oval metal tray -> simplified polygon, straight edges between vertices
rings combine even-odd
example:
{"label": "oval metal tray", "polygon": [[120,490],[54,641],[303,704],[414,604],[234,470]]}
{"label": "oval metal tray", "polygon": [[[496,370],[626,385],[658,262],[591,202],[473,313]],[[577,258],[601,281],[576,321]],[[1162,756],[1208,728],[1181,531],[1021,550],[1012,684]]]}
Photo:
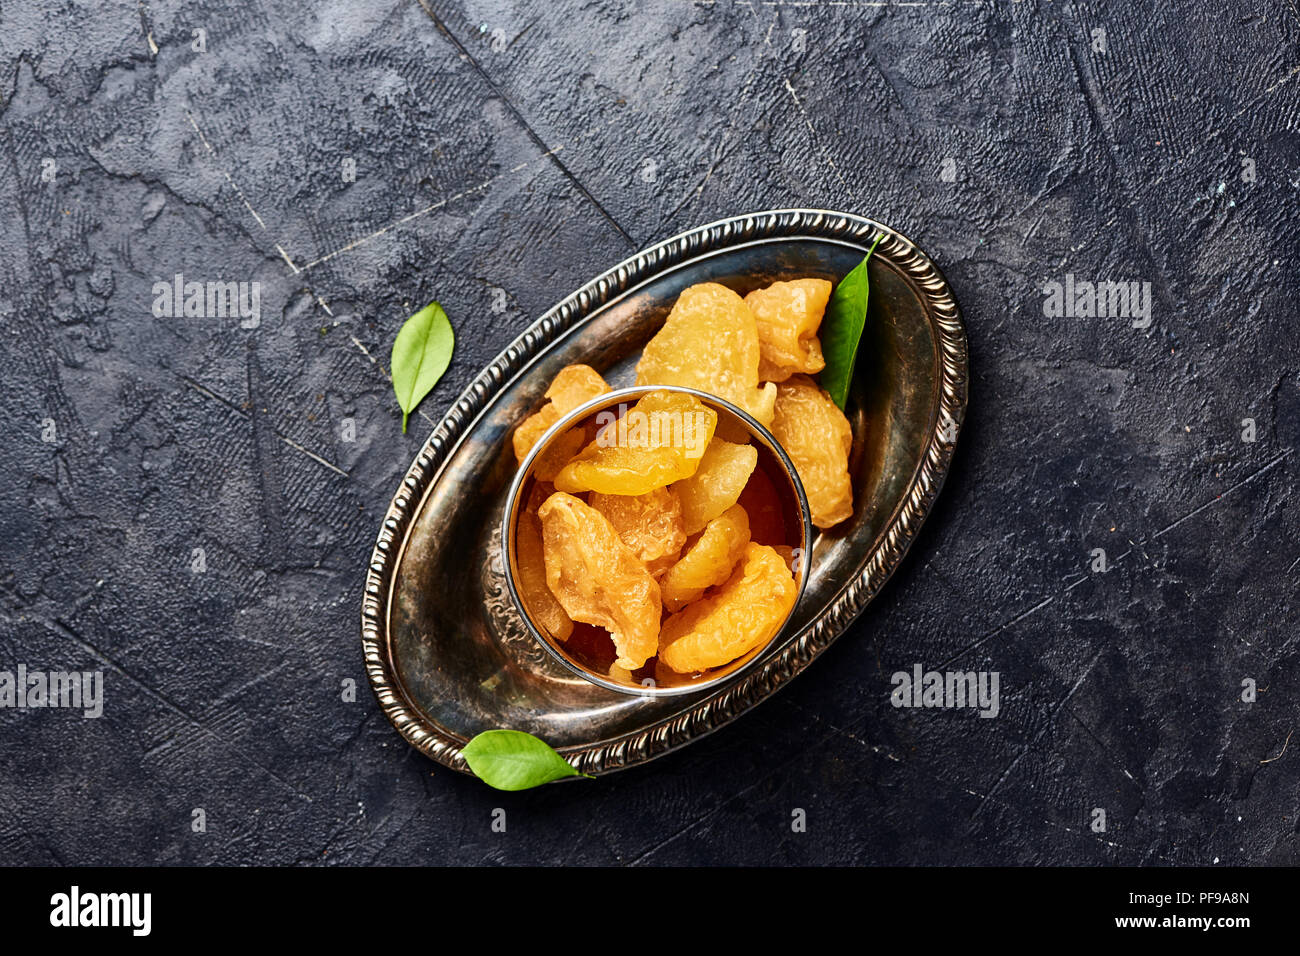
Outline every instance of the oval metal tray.
{"label": "oval metal tray", "polygon": [[[478,732],[501,727],[528,731],[551,743],[584,773],[601,774],[644,762],[709,733],[768,697],[830,645],[873,598],[907,552],[942,485],[965,411],[968,377],[966,338],[957,305],[939,270],[912,242],[877,222],[851,214],[797,209],[762,212],[712,223],[652,246],[590,282],[546,313],[482,372],[439,423],[407,472],[386,513],[367,573],[362,614],[362,640],[368,677],[388,718],[414,747],[451,768],[468,772],[460,748]],[[616,387],[632,383],[639,351],[660,326],[682,288],[700,281],[722,282],[742,294],[779,279],[816,276],[838,282],[884,232],[870,265],[871,307],[848,411],[854,432],[852,471],[856,502],[852,518],[814,540],[811,580],[786,632],[744,676],[706,693],[669,698],[634,698],[596,687],[560,667],[533,639],[509,599],[499,556],[501,511],[516,464],[509,439],[513,427],[534,409],[558,369],[575,362],[591,364]]]}

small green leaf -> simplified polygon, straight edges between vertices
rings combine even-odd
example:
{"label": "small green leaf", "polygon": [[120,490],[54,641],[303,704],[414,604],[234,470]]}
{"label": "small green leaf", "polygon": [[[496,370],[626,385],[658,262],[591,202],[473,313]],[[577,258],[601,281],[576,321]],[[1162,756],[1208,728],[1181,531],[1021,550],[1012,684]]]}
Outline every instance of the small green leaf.
{"label": "small green leaf", "polygon": [[494,788],[509,791],[525,790],[566,776],[588,776],[579,772],[545,742],[530,734],[511,730],[489,730],[476,735],[463,749],[463,755],[475,775]]}
{"label": "small green leaf", "polygon": [[868,261],[883,236],[883,232],[876,239],[864,259],[841,280],[830,297],[821,327],[821,342],[826,364],[820,375],[820,383],[841,410],[845,408],[856,361],[858,347],[865,325],[869,295]]}
{"label": "small green leaf", "polygon": [[454,346],[454,331],[440,304],[436,300],[412,316],[404,323],[394,342],[391,355],[391,369],[393,388],[403,412],[402,431],[406,432],[409,415],[419,403],[433,388],[449,366]]}

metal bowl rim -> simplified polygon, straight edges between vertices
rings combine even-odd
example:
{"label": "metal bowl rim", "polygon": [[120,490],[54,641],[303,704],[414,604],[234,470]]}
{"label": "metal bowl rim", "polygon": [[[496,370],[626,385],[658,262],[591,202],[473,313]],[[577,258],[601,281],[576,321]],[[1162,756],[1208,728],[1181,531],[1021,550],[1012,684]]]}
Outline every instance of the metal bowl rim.
{"label": "metal bowl rim", "polygon": [[[645,385],[623,387],[597,396],[567,413],[543,433],[518,468],[506,494],[506,504],[501,524],[501,556],[506,584],[514,604],[530,633],[549,655],[569,670],[593,684],[626,696],[652,698],[674,697],[711,691],[748,671],[783,637],[804,594],[811,569],[812,528],[810,510],[802,483],[793,464],[781,444],[769,430],[742,409],[716,395],[685,386]],[[534,623],[516,587],[511,548],[523,487],[536,459],[557,436],[576,422],[627,399],[643,397],[653,391],[666,391],[692,395],[701,400],[721,407],[744,422],[775,454],[793,485],[802,520],[801,550],[796,601],[772,637],[738,667],[705,681],[673,687],[654,686],[637,689],[618,684],[580,666],[559,652]]]}

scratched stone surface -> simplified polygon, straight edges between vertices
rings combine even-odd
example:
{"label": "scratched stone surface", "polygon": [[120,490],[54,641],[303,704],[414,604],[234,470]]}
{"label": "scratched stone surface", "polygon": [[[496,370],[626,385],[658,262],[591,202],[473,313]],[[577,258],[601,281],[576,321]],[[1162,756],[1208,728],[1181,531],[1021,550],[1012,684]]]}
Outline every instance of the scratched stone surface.
{"label": "scratched stone surface", "polygon": [[[1295,495],[1300,419],[1296,254],[1300,245],[1300,15],[1289,0],[1229,9],[1181,0],[1148,11],[1120,3],[992,0],[951,4],[378,0],[222,0],[0,5],[0,418],[0,669],[103,670],[104,715],[0,708],[0,861],[7,863],[399,863],[1272,864],[1300,862],[1300,528]],[[951,280],[969,328],[972,370],[970,413],[944,494],[901,571],[841,641],[789,688],[724,730],[657,762],[602,780],[505,796],[432,763],[403,744],[366,688],[357,630],[362,577],[384,508],[424,437],[479,369],[556,300],[640,247],[724,215],[797,204],[849,210],[883,220],[921,243]],[[460,337],[453,364],[405,434],[384,368],[401,320],[435,296],[448,308]],[[1001,713],[893,707],[890,675],[914,667],[998,672]],[[154,316],[154,282],[189,279],[260,283],[260,320]],[[1150,320],[1044,315],[1045,285],[1067,278],[1150,282]],[[508,810],[507,834],[489,829],[495,807]]]}

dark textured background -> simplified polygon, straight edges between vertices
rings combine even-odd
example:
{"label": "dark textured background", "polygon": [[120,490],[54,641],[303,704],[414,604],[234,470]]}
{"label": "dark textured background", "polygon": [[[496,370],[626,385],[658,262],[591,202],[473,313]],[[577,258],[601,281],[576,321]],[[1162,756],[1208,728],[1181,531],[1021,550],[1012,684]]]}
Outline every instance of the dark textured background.
{"label": "dark textured background", "polygon": [[[345,0],[59,3],[0,1],[0,422],[0,668],[104,668],[107,705],[99,721],[64,711],[0,711],[0,863],[696,863],[1294,863],[1300,860],[1300,738],[1283,748],[1300,721],[1300,542],[1294,492],[1300,425],[1296,260],[1300,187],[1300,17],[1294,0],[1245,4],[988,2],[892,4]],[[478,369],[553,302],[642,246],[724,215],[795,204],[840,208],[880,218],[925,246],[953,283],[970,330],[971,411],[946,491],[904,567],[852,631],[791,687],[725,730],[650,765],[598,781],[505,796],[414,754],[386,722],[364,682],[357,625],[363,570],[384,508],[424,435]],[[454,318],[460,340],[451,370],[404,435],[384,367],[399,323],[435,296]],[[999,671],[1002,716],[891,708],[889,674],[918,664]],[[1154,322],[1143,332],[1118,319],[1045,319],[1041,285],[1065,275],[1152,282]],[[262,323],[153,317],[151,284],[172,276],[262,282]],[[1114,567],[1091,574],[1089,551],[1101,547]],[[492,808],[508,809],[508,833],[490,832]],[[1107,809],[1108,832],[1089,830],[1091,808]],[[1240,701],[1243,678],[1259,682],[1257,703]],[[808,832],[791,833],[792,809],[807,810]],[[207,833],[190,832],[193,808],[207,811]],[[205,549],[207,573],[191,573],[193,549]],[[1257,420],[1257,442],[1242,441],[1242,419]]]}

